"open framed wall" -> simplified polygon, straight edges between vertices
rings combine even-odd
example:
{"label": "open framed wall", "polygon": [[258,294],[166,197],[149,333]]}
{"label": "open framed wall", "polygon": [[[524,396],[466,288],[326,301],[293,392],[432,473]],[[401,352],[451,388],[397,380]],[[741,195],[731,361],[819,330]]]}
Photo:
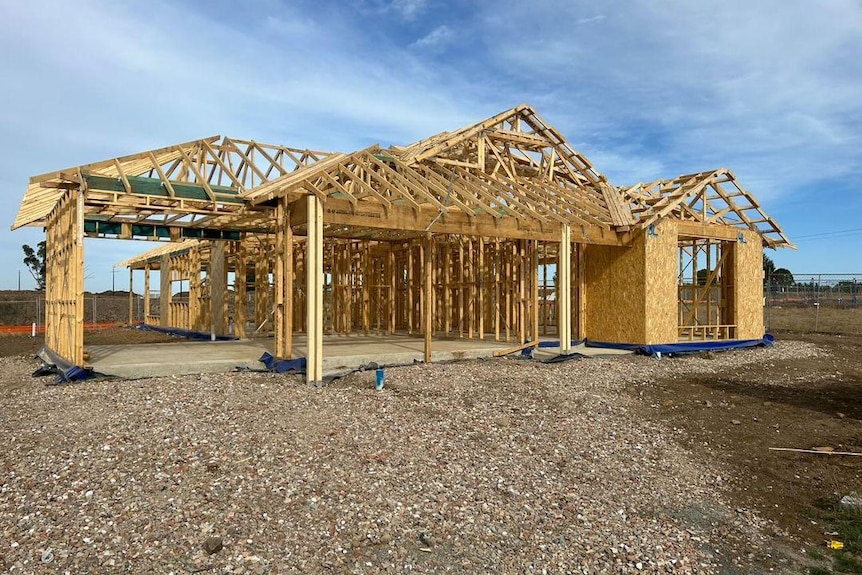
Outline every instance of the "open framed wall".
{"label": "open framed wall", "polygon": [[[77,365],[83,358],[82,272],[84,236],[171,242],[129,265],[145,271],[145,316],[159,324],[243,337],[268,330],[275,335],[277,357],[292,357],[292,333],[303,330],[308,336],[309,380],[318,380],[323,333],[401,333],[424,336],[426,361],[430,359],[432,338],[491,339],[521,345],[555,334],[565,352],[575,337],[625,343],[659,343],[677,340],[680,326],[679,236],[714,238],[737,243],[721,277],[732,279],[735,337],[761,330],[753,304],[762,248],[790,245],[783,233],[725,168],[621,189],[614,186],[529,106],[521,105],[475,124],[403,146],[371,147],[349,153],[321,152],[216,136],[31,177],[14,226],[46,226],[49,250],[48,347]],[[149,296],[157,288],[149,273],[159,270],[157,311]]]}
{"label": "open framed wall", "polygon": [[75,365],[83,365],[84,309],[84,268],[83,197],[80,192],[73,191],[60,200],[48,216],[46,230],[46,322],[45,343],[47,347],[62,358]]}
{"label": "open framed wall", "polygon": [[717,239],[679,236],[678,241],[679,264],[678,279],[678,321],[679,339],[684,340],[728,340],[736,338],[735,309],[735,296],[733,278],[733,267],[735,242]]}

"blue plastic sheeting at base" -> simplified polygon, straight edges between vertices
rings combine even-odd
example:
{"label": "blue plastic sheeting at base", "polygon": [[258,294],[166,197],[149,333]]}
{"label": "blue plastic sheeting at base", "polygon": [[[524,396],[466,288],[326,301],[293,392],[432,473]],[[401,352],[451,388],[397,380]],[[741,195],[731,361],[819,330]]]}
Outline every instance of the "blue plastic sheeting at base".
{"label": "blue plastic sheeting at base", "polygon": [[[557,340],[553,341],[540,341],[537,347],[542,348],[549,348],[560,347],[560,342]],[[571,343],[572,346],[576,346],[582,344],[587,340],[572,340]]]}
{"label": "blue plastic sheeting at base", "polygon": [[58,384],[66,382],[81,381],[89,378],[93,376],[93,371],[70,363],[57,354],[47,346],[43,346],[36,356],[43,362],[44,366],[49,368],[57,374],[55,382]]}
{"label": "blue plastic sheeting at base", "polygon": [[681,354],[738,349],[761,346],[771,346],[774,342],[774,336],[766,333],[762,339],[714,341],[705,341],[648,345],[626,344],[619,344],[603,342],[598,342],[587,340],[585,346],[590,347],[629,350],[646,355],[665,354]]}
{"label": "blue plastic sheeting at base", "polygon": [[[533,352],[536,348],[556,348],[560,347],[560,343],[557,339],[553,341],[541,341],[535,346],[527,347],[521,350],[521,356],[531,356]],[[572,346],[577,346],[585,342],[587,340],[572,340],[571,343]]]}
{"label": "blue plastic sheeting at base", "polygon": [[[774,342],[774,336],[766,333],[762,339],[743,340],[707,341],[648,345],[601,342],[587,339],[571,341],[573,346],[584,344],[586,347],[624,350],[651,356],[657,353],[666,354],[681,354],[738,349],[760,346],[771,346]],[[560,346],[559,341],[540,341],[536,347],[541,348],[556,348]],[[529,347],[521,350],[521,355],[530,356],[535,348]]]}
{"label": "blue plastic sheeting at base", "polygon": [[299,373],[305,373],[307,363],[306,358],[286,359],[277,359],[268,352],[264,352],[262,356],[258,359],[265,365],[268,370],[279,373],[283,373],[291,371]]}
{"label": "blue plastic sheeting at base", "polygon": [[[154,331],[168,334],[174,336],[201,341],[212,341],[212,336],[210,333],[200,332],[180,328],[156,326],[151,324],[140,323],[135,328],[147,331]],[[231,336],[216,336],[214,341],[236,341],[238,338]]]}

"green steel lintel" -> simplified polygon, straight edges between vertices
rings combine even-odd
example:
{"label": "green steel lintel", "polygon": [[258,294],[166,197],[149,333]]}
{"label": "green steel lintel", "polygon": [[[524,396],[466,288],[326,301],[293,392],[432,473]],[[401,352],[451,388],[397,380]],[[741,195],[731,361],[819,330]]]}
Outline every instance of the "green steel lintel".
{"label": "green steel lintel", "polygon": [[[214,239],[239,241],[242,233],[236,230],[206,229],[178,227],[180,238]],[[118,236],[122,234],[122,222],[106,222],[95,218],[84,220],[84,233],[92,233]],[[143,237],[170,238],[172,227],[154,224],[131,224],[131,236]]]}
{"label": "green steel lintel", "polygon": [[[128,176],[127,179],[131,188],[131,193],[138,195],[154,196],[167,198],[171,197],[160,179],[137,176]],[[84,176],[88,189],[125,193],[126,191],[122,180],[118,178],[88,174]],[[198,183],[176,182],[171,182],[176,198],[206,201],[211,201],[204,187]],[[243,200],[237,197],[238,191],[234,188],[225,186],[209,185],[219,203],[244,204]]]}

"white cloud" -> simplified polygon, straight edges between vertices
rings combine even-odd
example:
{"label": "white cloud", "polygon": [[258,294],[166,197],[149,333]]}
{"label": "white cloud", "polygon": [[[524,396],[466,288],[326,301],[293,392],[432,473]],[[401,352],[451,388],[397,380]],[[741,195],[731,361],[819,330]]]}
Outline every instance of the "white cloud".
{"label": "white cloud", "polygon": [[[17,269],[21,243],[31,242],[40,232],[8,232],[30,175],[217,134],[327,150],[349,151],[375,143],[408,143],[432,133],[462,125],[486,115],[481,103],[466,105],[457,101],[457,94],[470,91],[453,76],[442,90],[438,72],[406,50],[377,50],[362,43],[361,32],[336,21],[314,22],[300,12],[283,12],[260,18],[258,29],[238,29],[173,4],[153,2],[148,9],[160,14],[158,25],[146,22],[132,6],[89,0],[69,7],[64,1],[37,11],[17,3],[0,3],[0,52],[11,56],[0,61],[0,71],[6,83],[0,94],[0,127],[8,141],[17,142],[0,157],[0,171],[6,183],[0,193],[10,209],[0,232],[0,264],[5,269]],[[151,246],[127,241],[122,250],[105,250],[106,242],[88,242],[87,263],[102,290],[112,263]]]}
{"label": "white cloud", "polygon": [[481,14],[478,34],[485,39],[495,69],[509,74],[509,84],[527,86],[525,99],[554,93],[549,106],[571,122],[560,126],[565,134],[578,129],[577,137],[603,147],[625,145],[626,151],[652,163],[659,154],[670,175],[728,165],[745,183],[756,181],[765,188],[751,190],[763,197],[785,194],[799,183],[843,175],[862,168],[857,151],[862,143],[862,58],[862,4],[849,0],[813,4],[803,1],[753,3],[742,0],[697,2],[678,0],[656,3],[611,1],[602,7],[608,16],[600,26],[577,26],[593,3],[574,2],[562,7],[556,2],[503,0]]}
{"label": "white cloud", "polygon": [[577,24],[581,25],[600,21],[605,19],[606,16],[602,14],[590,17],[581,18],[576,21]]}
{"label": "white cloud", "polygon": [[586,155],[596,170],[604,174],[612,184],[623,186],[629,186],[639,183],[646,183],[668,176],[667,167],[660,158],[644,156],[628,152],[623,149],[610,150],[590,147],[579,150]]}
{"label": "white cloud", "polygon": [[434,29],[424,37],[420,38],[413,43],[413,46],[421,48],[426,48],[435,49],[444,47],[452,41],[454,37],[454,33],[452,29],[446,25],[441,25]]}
{"label": "white cloud", "polygon": [[389,4],[389,8],[397,13],[406,20],[413,20],[416,18],[427,9],[427,0],[394,0]]}
{"label": "white cloud", "polygon": [[[422,22],[431,6],[429,0],[367,0],[354,10],[340,4],[315,10],[277,1],[259,2],[238,16],[160,0],[147,3],[147,14],[159,14],[158,21],[141,17],[140,4],[82,0],[73,7],[61,0],[51,0],[37,9],[26,3],[0,2],[0,76],[0,130],[10,145],[0,157],[0,193],[7,205],[17,206],[29,175],[218,133],[278,143],[346,151],[374,143],[403,143],[470,123],[523,102],[530,103],[617,185],[725,166],[732,168],[745,186],[763,200],[782,197],[781,206],[800,206],[798,194],[828,191],[832,181],[855,178],[862,167],[862,6],[855,0],[806,1],[689,0],[605,0],[598,15],[594,1],[502,0],[459,12],[456,26]],[[16,269],[21,243],[33,243],[38,231],[9,236],[0,229],[0,267]],[[422,24],[431,31],[405,48],[405,37]],[[852,217],[855,198],[842,198],[842,217]],[[88,244],[88,267],[102,244]],[[129,250],[140,251],[148,246],[128,242]]]}

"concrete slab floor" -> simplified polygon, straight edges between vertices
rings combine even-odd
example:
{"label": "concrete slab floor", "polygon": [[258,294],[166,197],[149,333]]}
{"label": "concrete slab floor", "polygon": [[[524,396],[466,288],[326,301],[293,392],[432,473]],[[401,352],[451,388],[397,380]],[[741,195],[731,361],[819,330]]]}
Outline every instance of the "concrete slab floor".
{"label": "concrete slab floor", "polygon": [[[222,373],[231,371],[237,367],[257,369],[264,368],[259,359],[264,352],[274,353],[274,338],[262,338],[236,341],[184,341],[172,343],[120,345],[91,345],[85,347],[90,354],[89,364],[96,372],[127,378],[135,378],[202,373]],[[324,376],[348,371],[373,362],[382,365],[407,364],[424,360],[424,339],[405,335],[330,335],[324,337]],[[485,357],[492,357],[495,352],[513,347],[512,342],[503,342],[449,339],[438,339],[433,342],[432,361],[444,361]],[[307,340],[304,334],[294,334],[293,357],[304,357],[307,353]]]}
{"label": "concrete slab floor", "polygon": [[[274,353],[273,337],[235,341],[185,341],[173,343],[121,345],[97,345],[87,346],[90,356],[89,365],[99,373],[132,379],[137,378],[203,373],[224,373],[239,368],[261,369],[260,356],[266,351]],[[424,361],[424,339],[403,334],[389,335],[329,335],[324,337],[323,375],[331,375],[355,369],[373,362],[379,365],[400,365]],[[432,347],[432,362],[492,357],[497,352],[515,347],[515,343],[480,340],[455,339],[434,339]],[[619,350],[587,348],[582,345],[574,347],[572,351],[585,355],[613,355],[631,353]],[[307,353],[307,341],[304,334],[294,334],[293,357],[305,357]],[[559,348],[542,348],[536,355],[539,360],[559,354]]]}

